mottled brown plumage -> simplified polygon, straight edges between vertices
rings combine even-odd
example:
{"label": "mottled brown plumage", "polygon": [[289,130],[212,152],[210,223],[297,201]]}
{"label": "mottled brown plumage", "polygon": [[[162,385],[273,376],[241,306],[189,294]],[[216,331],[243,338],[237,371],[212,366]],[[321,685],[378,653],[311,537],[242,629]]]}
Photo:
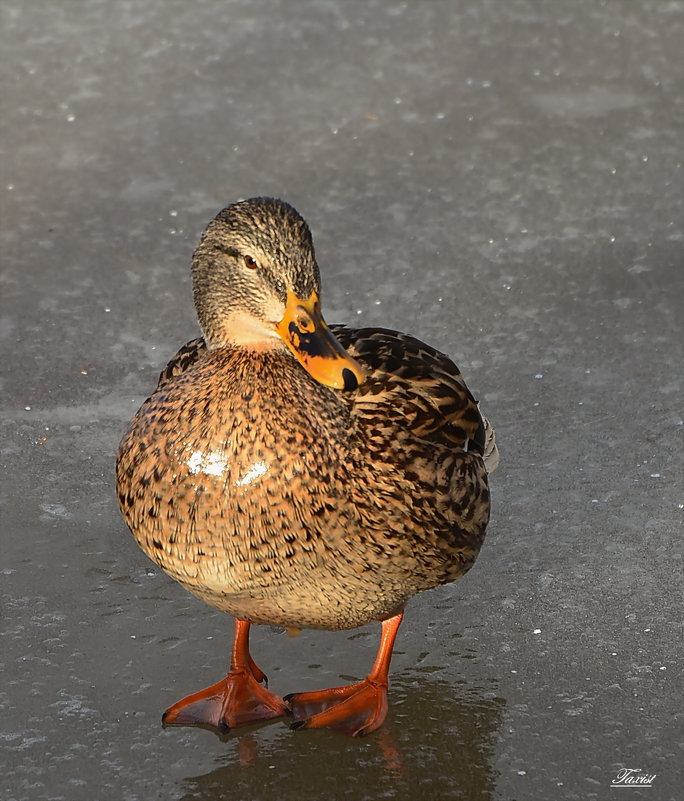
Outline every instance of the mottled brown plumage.
{"label": "mottled brown plumage", "polygon": [[[414,594],[459,578],[471,567],[483,542],[489,514],[488,472],[498,460],[493,435],[455,365],[444,355],[412,337],[389,330],[330,327],[349,357],[344,390],[324,385],[307,371],[325,362],[326,370],[338,355],[318,356],[317,344],[309,342],[310,319],[300,304],[292,345],[271,333],[284,315],[286,303],[317,297],[319,279],[308,227],[294,210],[279,201],[257,199],[227,208],[209,225],[193,261],[195,299],[204,336],[185,345],[162,372],[155,392],[141,407],[122,441],[116,470],[121,510],[142,550],[194,595],[243,621],[297,628],[347,629],[394,616]],[[365,733],[383,722],[375,720],[352,729],[312,721],[309,708],[299,723],[334,726],[350,733]],[[330,716],[330,700],[314,709]]]}

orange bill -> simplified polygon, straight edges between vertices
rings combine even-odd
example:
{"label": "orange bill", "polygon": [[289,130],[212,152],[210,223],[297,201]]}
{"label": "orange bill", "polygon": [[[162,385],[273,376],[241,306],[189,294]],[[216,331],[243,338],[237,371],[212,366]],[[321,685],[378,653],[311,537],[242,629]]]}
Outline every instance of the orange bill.
{"label": "orange bill", "polygon": [[321,314],[318,296],[315,291],[304,301],[289,290],[284,318],[275,326],[278,333],[301,364],[316,380],[325,385],[336,389],[355,390],[366,377],[363,368],[343,348],[327,326]]}

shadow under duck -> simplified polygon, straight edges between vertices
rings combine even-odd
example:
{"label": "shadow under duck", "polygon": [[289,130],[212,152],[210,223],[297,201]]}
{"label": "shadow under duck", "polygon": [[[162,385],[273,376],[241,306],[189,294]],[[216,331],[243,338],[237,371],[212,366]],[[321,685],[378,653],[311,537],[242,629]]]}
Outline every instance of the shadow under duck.
{"label": "shadow under duck", "polygon": [[[377,730],[387,715],[388,674],[393,645],[407,600],[418,593],[455,580],[471,568],[482,545],[490,511],[488,475],[499,460],[492,430],[451,359],[411,336],[390,330],[326,325],[320,311],[320,278],[308,225],[290,205],[276,199],[255,198],[226,207],[209,223],[192,258],[193,295],[203,336],[182,347],[161,374],[157,388],[137,412],[119,446],[116,480],[121,511],[141,549],[192,594],[237,619],[230,671],[223,680],[174,704],[163,716],[166,724],[211,726],[223,732],[240,725],[291,715],[296,728],[329,727],[353,736]],[[351,685],[281,697],[265,688],[265,676],[249,654],[250,624],[335,630],[356,628],[372,621],[382,621],[382,639],[374,667],[364,680]]]}

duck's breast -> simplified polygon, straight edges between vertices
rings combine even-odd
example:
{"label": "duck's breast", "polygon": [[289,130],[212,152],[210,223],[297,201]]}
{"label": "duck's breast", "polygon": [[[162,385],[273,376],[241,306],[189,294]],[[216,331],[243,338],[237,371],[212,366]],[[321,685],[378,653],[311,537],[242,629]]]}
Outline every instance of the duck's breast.
{"label": "duck's breast", "polygon": [[169,382],[143,404],[122,441],[117,466],[120,507],[142,550],[182,583],[206,581],[239,591],[292,578],[292,572],[304,572],[320,562],[320,543],[316,542],[321,517],[337,516],[340,525],[355,512],[345,500],[348,483],[348,407],[336,402],[332,393],[292,366],[290,354],[263,354],[256,364],[227,351],[217,351]]}

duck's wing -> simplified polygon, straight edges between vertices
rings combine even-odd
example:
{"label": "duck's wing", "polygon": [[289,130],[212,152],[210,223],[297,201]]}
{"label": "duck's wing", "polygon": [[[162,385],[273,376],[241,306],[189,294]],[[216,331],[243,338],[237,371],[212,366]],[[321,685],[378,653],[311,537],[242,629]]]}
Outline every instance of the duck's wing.
{"label": "duck's wing", "polygon": [[330,325],[331,329],[344,348],[367,369],[368,375],[355,394],[354,406],[370,414],[373,405],[382,406],[384,410],[401,416],[404,425],[416,438],[432,441],[467,452],[474,452],[482,456],[489,473],[497,465],[498,456],[492,427],[481,413],[458,368],[446,355],[413,337],[393,330],[372,328],[352,329],[342,325]]}
{"label": "duck's wing", "polygon": [[192,366],[207,353],[208,349],[203,338],[199,337],[190,341],[183,346],[167,364],[160,374],[157,385],[156,390],[160,390],[166,383],[174,377],[184,372]]}

